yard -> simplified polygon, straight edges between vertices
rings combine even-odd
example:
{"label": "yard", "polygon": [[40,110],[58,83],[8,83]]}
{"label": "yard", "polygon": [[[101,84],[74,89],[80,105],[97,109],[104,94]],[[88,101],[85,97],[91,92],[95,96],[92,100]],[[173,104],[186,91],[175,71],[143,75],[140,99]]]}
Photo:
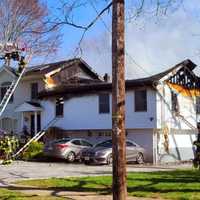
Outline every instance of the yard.
{"label": "yard", "polygon": [[[177,170],[175,171],[151,172],[135,172],[129,173],[127,178],[128,184],[128,190],[129,196],[146,197],[159,198],[164,199],[187,200],[192,199],[196,200],[200,199],[200,172],[193,170]],[[36,190],[38,189],[58,191],[65,191],[88,192],[95,192],[101,195],[111,194],[111,176],[98,176],[94,177],[70,178],[55,178],[40,180],[34,180],[18,181],[17,184],[24,185],[32,187]],[[0,189],[0,199],[13,199],[11,198],[1,198],[4,194]],[[38,198],[31,197],[35,200]],[[14,194],[10,193],[11,197]],[[13,187],[12,190],[16,190]],[[24,197],[20,199],[25,199]]]}

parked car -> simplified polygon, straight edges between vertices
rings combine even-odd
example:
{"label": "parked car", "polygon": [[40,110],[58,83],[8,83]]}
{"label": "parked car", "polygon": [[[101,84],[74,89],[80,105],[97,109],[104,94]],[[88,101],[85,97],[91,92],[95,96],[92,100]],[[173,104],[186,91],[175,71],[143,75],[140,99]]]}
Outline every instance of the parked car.
{"label": "parked car", "polygon": [[[82,154],[82,160],[83,160],[85,164],[95,163],[96,164],[112,164],[112,141],[111,139],[102,142],[89,149],[83,151]],[[130,140],[127,140],[126,143],[126,156],[127,162],[136,162],[139,164],[140,164],[144,163],[145,157],[145,149],[140,146],[134,142]]]}
{"label": "parked car", "polygon": [[46,156],[58,158],[65,159],[69,162],[73,162],[76,160],[80,160],[82,150],[84,150],[92,147],[93,145],[88,141],[84,139],[78,139],[65,138],[61,139],[55,140],[46,144],[44,148],[44,153]]}

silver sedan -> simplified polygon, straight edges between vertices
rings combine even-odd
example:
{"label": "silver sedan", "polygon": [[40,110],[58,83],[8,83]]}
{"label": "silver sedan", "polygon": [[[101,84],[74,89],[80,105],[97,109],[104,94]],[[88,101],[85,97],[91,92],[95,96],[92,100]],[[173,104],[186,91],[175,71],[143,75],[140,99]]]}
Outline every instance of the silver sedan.
{"label": "silver sedan", "polygon": [[86,149],[91,148],[93,145],[88,141],[84,139],[76,139],[65,138],[61,139],[55,140],[46,144],[43,151],[46,156],[58,158],[65,159],[69,162],[73,162],[76,160],[80,160],[81,154],[82,151]]}
{"label": "silver sedan", "polygon": [[[100,143],[89,149],[83,151],[82,154],[82,159],[85,163],[86,164],[92,163],[99,164],[112,164],[112,140],[107,140]],[[140,146],[134,142],[130,140],[127,140],[126,143],[126,156],[127,162],[132,162],[134,161],[138,163],[138,164],[142,164],[144,162],[145,158],[145,149]]]}

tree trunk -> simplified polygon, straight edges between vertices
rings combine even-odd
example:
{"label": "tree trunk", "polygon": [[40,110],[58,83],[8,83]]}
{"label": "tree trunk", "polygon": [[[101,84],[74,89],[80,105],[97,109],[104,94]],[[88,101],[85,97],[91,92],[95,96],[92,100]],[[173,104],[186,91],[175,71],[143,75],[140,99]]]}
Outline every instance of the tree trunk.
{"label": "tree trunk", "polygon": [[125,82],[124,73],[125,69],[124,64],[124,0],[113,0],[112,38],[112,129],[113,151],[113,200],[125,200],[127,195],[126,180],[126,147],[125,143],[126,139],[125,132]]}

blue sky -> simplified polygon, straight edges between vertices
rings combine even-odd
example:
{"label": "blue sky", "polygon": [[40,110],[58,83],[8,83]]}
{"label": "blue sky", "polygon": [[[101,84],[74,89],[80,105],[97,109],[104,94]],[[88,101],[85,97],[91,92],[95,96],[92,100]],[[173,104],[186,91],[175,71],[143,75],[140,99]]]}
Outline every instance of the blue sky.
{"label": "blue sky", "polygon": [[[126,78],[138,78],[159,72],[168,68],[187,58],[193,60],[196,64],[200,64],[200,4],[198,0],[185,0],[183,4],[179,6],[175,5],[168,11],[167,15],[161,15],[157,16],[147,13],[143,14],[135,20],[126,20],[126,52],[129,56],[126,56]],[[111,26],[111,12],[107,12],[87,33],[82,43],[83,52],[79,55],[82,57],[101,75],[107,72],[111,74],[111,36],[110,32]],[[64,59],[74,57],[73,53],[81,36],[81,31],[65,25],[62,29],[63,38],[62,43],[56,55],[49,57],[48,61],[62,60]],[[88,3],[87,5],[79,8],[74,11],[73,15],[75,23],[84,25],[91,21],[96,15],[95,9]],[[54,14],[58,14],[57,9],[59,5],[57,0],[42,0],[47,2],[49,8]],[[106,4],[106,0],[90,0],[97,10],[101,10]],[[133,3],[132,5],[133,0],[126,0],[126,17],[129,13],[134,14]],[[145,11],[153,10],[153,6],[150,10],[149,1],[145,6]]]}

